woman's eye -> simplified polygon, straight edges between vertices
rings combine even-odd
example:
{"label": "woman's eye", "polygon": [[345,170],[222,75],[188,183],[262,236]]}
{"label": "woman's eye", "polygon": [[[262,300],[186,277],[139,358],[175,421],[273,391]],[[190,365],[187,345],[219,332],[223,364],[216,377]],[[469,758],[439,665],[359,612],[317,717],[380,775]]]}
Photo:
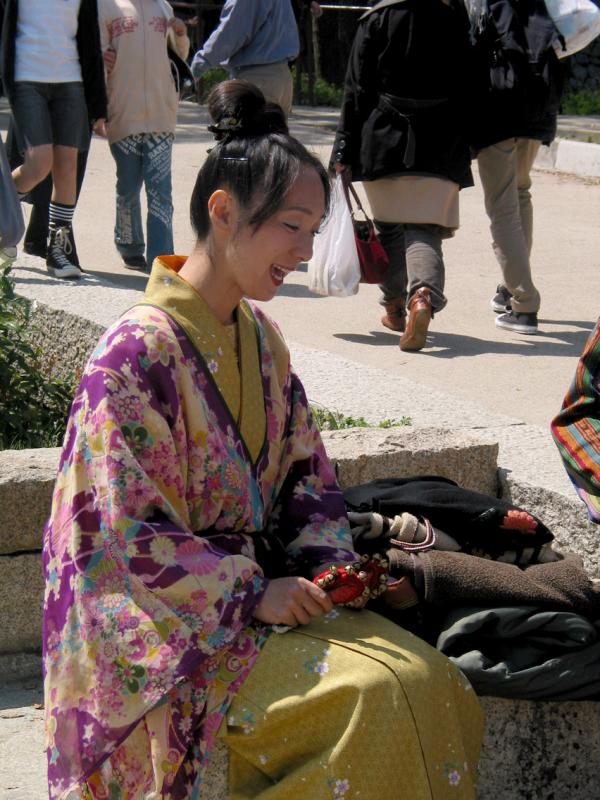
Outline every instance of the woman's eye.
{"label": "woman's eye", "polygon": [[298,231],[299,230],[299,226],[291,223],[284,222],[284,226],[288,229],[294,232]]}

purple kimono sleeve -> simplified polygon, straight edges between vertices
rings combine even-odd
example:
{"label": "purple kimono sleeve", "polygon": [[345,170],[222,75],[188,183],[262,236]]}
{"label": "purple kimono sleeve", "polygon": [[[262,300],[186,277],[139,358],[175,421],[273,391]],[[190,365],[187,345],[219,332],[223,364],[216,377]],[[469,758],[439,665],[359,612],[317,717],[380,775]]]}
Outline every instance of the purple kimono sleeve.
{"label": "purple kimono sleeve", "polygon": [[334,563],[345,563],[354,561],[359,557],[353,549],[348,520],[342,493],[325,449],[300,380],[292,370],[290,374],[290,402],[289,419],[283,467],[285,474],[271,517],[270,531],[275,533],[286,548],[292,572],[310,577],[318,567]]}
{"label": "purple kimono sleeve", "polygon": [[44,543],[46,590],[44,621],[44,657],[49,731],[49,777],[52,785],[67,785],[90,774],[150,709],[162,700],[185,676],[207,673],[206,686],[210,685],[210,674],[250,621],[267,584],[258,565],[247,556],[225,554],[191,531],[186,496],[186,433],[173,360],[149,362],[137,328],[118,327],[88,367],[73,405]]}

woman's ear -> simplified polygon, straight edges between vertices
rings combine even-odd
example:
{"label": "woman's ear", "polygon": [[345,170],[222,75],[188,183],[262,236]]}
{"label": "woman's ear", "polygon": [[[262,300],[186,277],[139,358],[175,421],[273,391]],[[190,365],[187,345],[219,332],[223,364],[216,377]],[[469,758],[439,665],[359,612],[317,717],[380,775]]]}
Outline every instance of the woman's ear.
{"label": "woman's ear", "polygon": [[224,189],[218,189],[212,193],[208,200],[207,206],[209,215],[213,229],[221,231],[225,233],[231,233],[236,229],[238,213],[237,203],[233,197]]}

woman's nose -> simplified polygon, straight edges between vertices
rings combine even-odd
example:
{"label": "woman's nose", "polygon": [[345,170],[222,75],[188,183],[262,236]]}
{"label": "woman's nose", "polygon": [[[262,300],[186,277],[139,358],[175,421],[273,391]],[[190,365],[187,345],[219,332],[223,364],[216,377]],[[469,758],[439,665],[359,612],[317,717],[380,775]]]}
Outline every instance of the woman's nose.
{"label": "woman's nose", "polygon": [[296,256],[300,262],[307,262],[312,256],[313,251],[314,239],[312,232],[306,232],[304,233],[300,233],[296,244],[295,251]]}

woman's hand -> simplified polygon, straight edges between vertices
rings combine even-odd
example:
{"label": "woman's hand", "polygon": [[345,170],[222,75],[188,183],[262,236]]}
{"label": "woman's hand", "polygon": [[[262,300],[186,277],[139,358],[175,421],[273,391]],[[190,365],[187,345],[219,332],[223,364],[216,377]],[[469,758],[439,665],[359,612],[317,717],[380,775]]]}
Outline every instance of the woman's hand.
{"label": "woman's hand", "polygon": [[109,48],[104,51],[103,56],[104,63],[107,74],[111,73],[115,67],[117,55],[115,49]]}
{"label": "woman's hand", "polygon": [[103,138],[107,138],[108,135],[106,125],[106,120],[103,118],[98,118],[93,122],[92,129],[93,133]]}
{"label": "woman's hand", "polygon": [[187,34],[187,29],[186,24],[183,20],[176,17],[172,17],[168,22],[168,26],[172,29],[176,36],[183,36]]}
{"label": "woman's hand", "polygon": [[271,580],[260,602],[254,612],[254,617],[267,624],[294,626],[307,624],[313,619],[333,610],[333,604],[327,593],[303,577],[288,577]]}

